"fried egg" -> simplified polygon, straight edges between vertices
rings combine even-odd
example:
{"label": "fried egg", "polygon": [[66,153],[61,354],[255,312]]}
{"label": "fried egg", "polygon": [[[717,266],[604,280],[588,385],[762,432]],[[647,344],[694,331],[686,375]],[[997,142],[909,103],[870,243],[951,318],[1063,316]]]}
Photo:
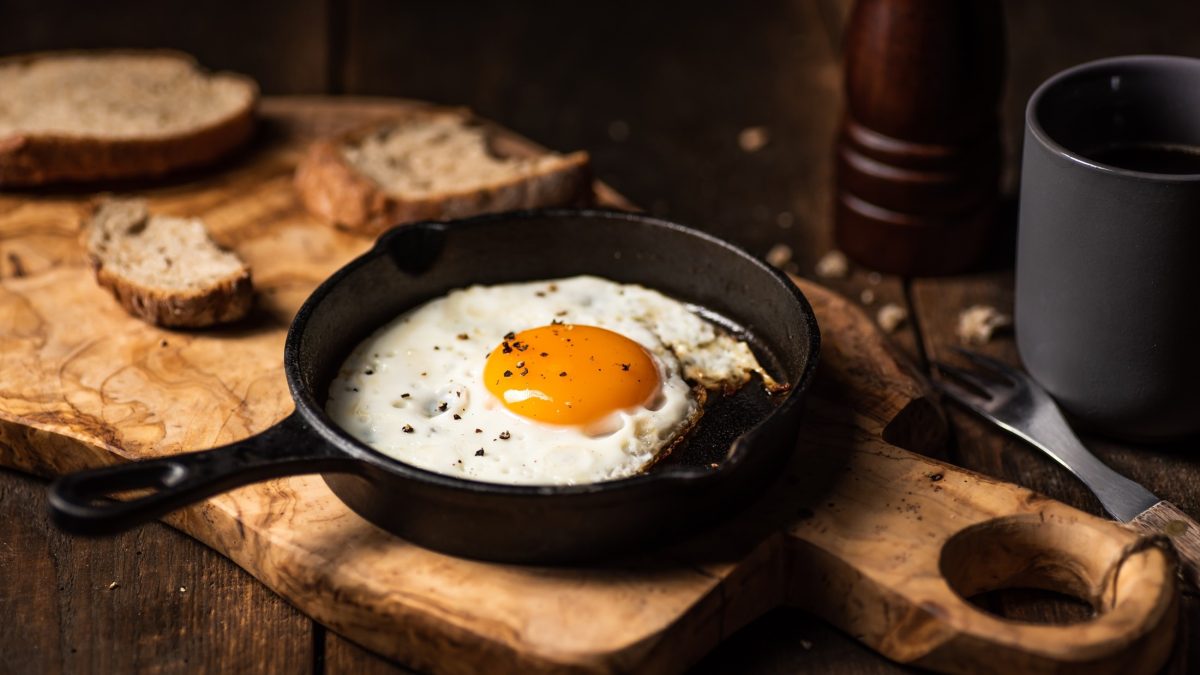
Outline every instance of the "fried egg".
{"label": "fried egg", "polygon": [[771,382],[748,346],[704,319],[692,307],[650,289],[589,276],[563,279],[465,288],[425,303],[384,325],[353,350],[330,385],[326,411],[346,432],[379,452],[418,467],[463,478],[505,484],[569,485],[613,480],[638,473],[688,431],[702,413],[706,390],[740,388],[755,371]]}

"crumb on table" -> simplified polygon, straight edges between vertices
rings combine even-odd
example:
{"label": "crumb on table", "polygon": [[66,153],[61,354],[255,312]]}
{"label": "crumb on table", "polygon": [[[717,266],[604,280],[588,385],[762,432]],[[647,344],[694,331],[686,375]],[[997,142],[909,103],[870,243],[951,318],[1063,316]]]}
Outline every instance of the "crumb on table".
{"label": "crumb on table", "polygon": [[776,267],[782,268],[792,260],[793,254],[792,248],[786,244],[782,243],[777,243],[767,253],[765,257],[766,262]]}
{"label": "crumb on table", "polygon": [[960,312],[956,329],[957,336],[963,344],[985,344],[990,341],[995,331],[1012,326],[1012,317],[1002,313],[992,306],[986,305],[974,305]]}
{"label": "crumb on table", "polygon": [[835,249],[828,252],[817,262],[815,269],[817,276],[824,278],[843,278],[847,276],[849,272],[849,262],[845,255],[840,251]]}
{"label": "crumb on table", "polygon": [[906,322],[908,315],[907,310],[900,306],[894,303],[888,303],[879,309],[877,316],[877,322],[882,329],[887,333],[893,333]]}
{"label": "crumb on table", "polygon": [[743,129],[738,136],[738,144],[741,149],[748,153],[756,152],[764,147],[769,141],[769,132],[765,127],[759,126],[751,126]]}

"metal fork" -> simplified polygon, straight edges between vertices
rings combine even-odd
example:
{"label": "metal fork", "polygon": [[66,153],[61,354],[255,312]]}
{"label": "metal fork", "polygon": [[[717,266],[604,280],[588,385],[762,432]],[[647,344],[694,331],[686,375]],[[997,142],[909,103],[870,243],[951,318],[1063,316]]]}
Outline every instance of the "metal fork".
{"label": "metal fork", "polygon": [[1183,576],[1195,587],[1200,588],[1200,525],[1170,502],[1160,499],[1144,487],[1114,471],[1094,456],[1082,443],[1072,430],[1050,395],[1026,374],[990,357],[956,348],[956,352],[980,368],[977,373],[940,362],[934,364],[940,373],[953,379],[935,380],[934,385],[954,400],[1044,452],[1075,475],[1093,492],[1107,512],[1117,519],[1147,533],[1166,535],[1173,543],[1181,559]]}

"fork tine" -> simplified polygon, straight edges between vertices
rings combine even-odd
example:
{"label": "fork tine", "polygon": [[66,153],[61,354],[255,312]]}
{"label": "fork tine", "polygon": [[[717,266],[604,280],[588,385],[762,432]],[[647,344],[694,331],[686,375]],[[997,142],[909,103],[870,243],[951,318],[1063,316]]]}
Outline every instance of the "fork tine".
{"label": "fork tine", "polygon": [[980,414],[988,415],[986,406],[990,401],[950,380],[932,380],[933,386],[943,393],[960,404]]}
{"label": "fork tine", "polygon": [[980,353],[957,347],[950,347],[954,352],[994,375],[1015,384],[1021,380],[1021,373],[1013,367],[998,360]]}
{"label": "fork tine", "polygon": [[[969,386],[978,392],[974,397],[982,401],[991,399],[993,395],[991,389],[996,386],[975,373],[935,360],[934,365],[939,372]],[[949,379],[942,381],[948,383]]]}

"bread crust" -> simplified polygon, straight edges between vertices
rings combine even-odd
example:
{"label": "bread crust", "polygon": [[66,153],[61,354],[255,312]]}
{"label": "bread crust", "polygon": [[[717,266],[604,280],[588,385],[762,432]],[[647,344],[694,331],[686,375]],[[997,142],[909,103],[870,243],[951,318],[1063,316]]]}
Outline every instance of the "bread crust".
{"label": "bread crust", "polygon": [[[168,290],[145,285],[131,280],[106,264],[104,255],[90,243],[90,234],[96,226],[95,220],[106,200],[93,205],[91,214],[80,235],[81,242],[86,252],[98,285],[109,290],[121,306],[130,314],[149,323],[170,328],[200,328],[236,321],[248,314],[253,305],[254,296],[251,270],[243,262],[241,269],[202,289]],[[144,212],[144,218],[153,217],[148,212]]]}
{"label": "bread crust", "polygon": [[495,128],[474,118],[467,112],[457,109],[429,108],[405,117],[378,122],[335,138],[316,141],[309,148],[296,169],[294,182],[299,198],[308,211],[338,226],[363,235],[375,236],[396,225],[426,220],[442,220],[476,215],[481,213],[556,206],[586,205],[593,199],[589,154],[581,151],[563,156],[559,162],[531,177],[499,182],[477,188],[448,192],[417,199],[405,199],[386,192],[384,188],[352,166],[340,150],[343,145],[353,143],[378,129],[417,116],[429,116],[451,112],[461,115],[465,122],[482,124],[490,137],[496,133]]}
{"label": "bread crust", "polygon": [[138,284],[109,269],[93,255],[91,259],[98,285],[110,290],[122,307],[133,316],[156,325],[172,328],[200,328],[235,321],[244,317],[253,306],[253,286],[249,269],[243,269],[241,274],[228,277],[203,290],[168,292]]}
{"label": "bread crust", "polygon": [[216,121],[185,133],[150,137],[117,139],[50,133],[17,134],[0,138],[0,188],[29,187],[58,183],[70,183],[106,180],[157,177],[176,170],[213,163],[247,142],[253,136],[260,90],[253,80],[245,76],[227,72],[211,73],[202,69],[192,57],[184,53],[165,50],[128,51],[107,50],[94,52],[74,51],[36,53],[0,59],[0,68],[11,64],[71,55],[111,55],[166,56],[186,61],[202,76],[233,79],[249,89],[250,95],[247,105]]}

